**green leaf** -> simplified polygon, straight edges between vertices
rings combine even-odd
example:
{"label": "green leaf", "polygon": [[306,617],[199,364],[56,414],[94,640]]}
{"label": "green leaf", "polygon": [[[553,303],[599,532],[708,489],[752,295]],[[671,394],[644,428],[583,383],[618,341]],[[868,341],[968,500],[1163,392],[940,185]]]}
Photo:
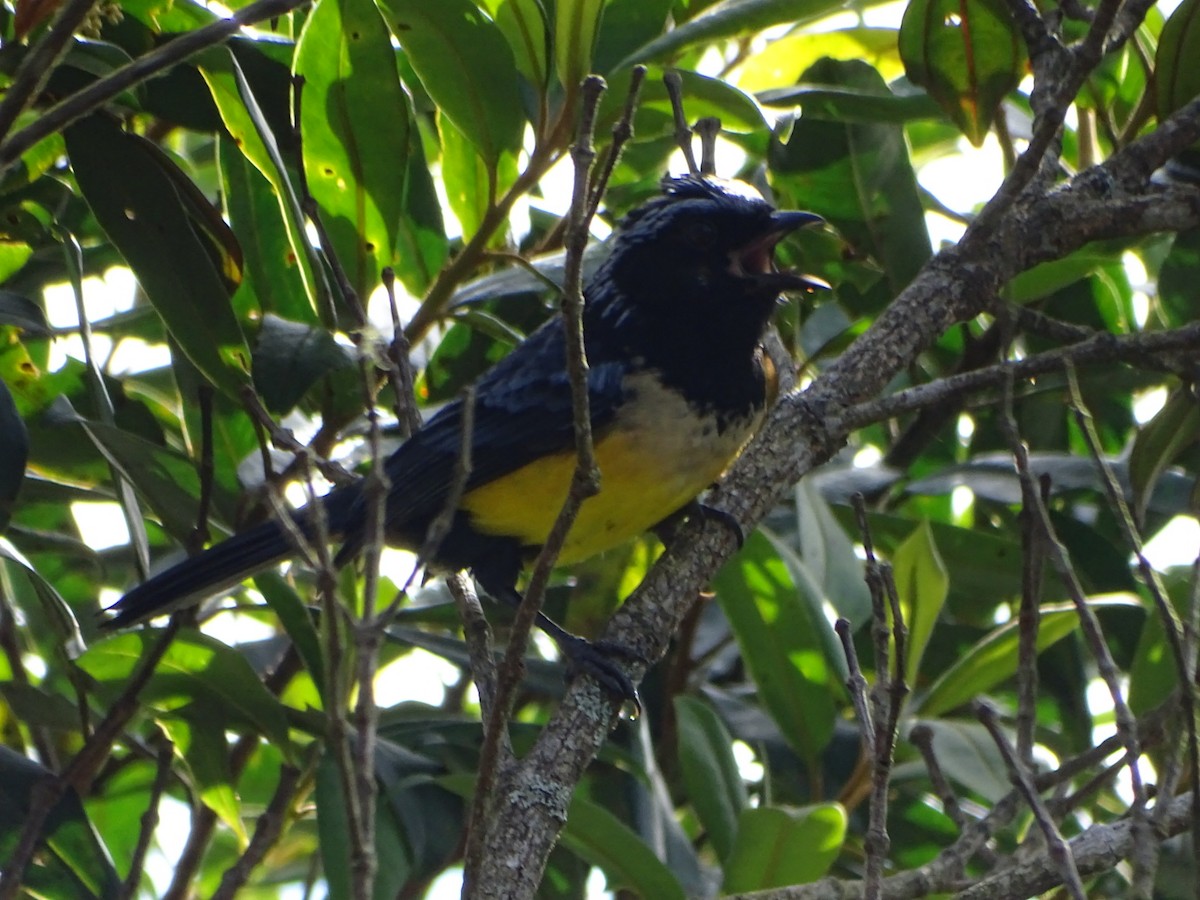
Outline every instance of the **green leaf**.
{"label": "green leaf", "polygon": [[678,733],[677,741],[680,767],[689,798],[719,858],[725,860],[733,848],[739,816],[748,804],[746,788],[732,753],[732,738],[722,721],[710,707],[696,698],[680,695],[674,701]]}
{"label": "green leaf", "polygon": [[622,60],[639,47],[663,34],[675,0],[607,0],[602,13],[601,26],[595,40],[593,59],[591,69],[607,77]]}
{"label": "green leaf", "polygon": [[[330,900],[350,900],[354,895],[352,888],[352,849],[346,799],[342,789],[342,780],[335,762],[330,753],[325,752],[316,769],[315,794],[321,862]],[[373,894],[374,900],[391,900],[399,896],[412,870],[403,835],[388,803],[377,797],[375,829],[375,849],[379,866]]]}
{"label": "green leaf", "polygon": [[[283,315],[286,308],[294,320],[333,323],[331,300],[306,232],[305,219],[275,137],[236,58],[224,50],[214,50],[203,55],[200,70],[209,87],[223,122],[240,151],[269,182],[274,193],[291,253],[281,261],[256,255],[255,239],[251,238],[252,267],[262,270],[260,279],[271,277],[270,273],[280,265],[300,278],[307,301],[307,309],[296,296],[285,307],[274,310]],[[246,219],[253,214],[263,215],[261,208],[252,210],[250,197],[231,197],[228,201],[234,226],[242,233],[253,224]],[[222,172],[237,181],[249,182],[249,175],[238,179],[234,161],[228,153],[221,152]],[[264,294],[260,298],[264,311],[273,311]]]}
{"label": "green leaf", "polygon": [[[794,123],[786,143],[773,145],[768,157],[778,191],[789,204],[821,214],[859,251],[870,254],[884,269],[886,295],[870,305],[874,309],[894,296],[911,281],[932,252],[903,127],[881,122],[845,122],[825,120],[818,111],[808,110]],[[838,62],[825,59],[804,72],[803,81],[885,97],[893,96],[879,74],[861,61]],[[854,299],[845,288],[839,290],[839,299],[847,303]]]}
{"label": "green leaf", "polygon": [[[723,80],[680,69],[679,74],[688,114],[692,119],[707,116],[720,118],[723,131],[748,134],[764,132],[767,124],[758,105],[752,97]],[[647,71],[634,120],[634,130],[640,141],[674,134],[674,121],[669,97],[662,77],[664,70],[651,66]],[[602,97],[598,115],[598,129],[611,128],[623,113],[631,76],[627,70],[609,77],[609,88]]]}
{"label": "green leaf", "polygon": [[[990,632],[964,652],[960,659],[942,673],[927,691],[917,697],[912,704],[912,713],[931,718],[941,716],[968,703],[1014,675],[1018,668],[1019,624],[1015,619]],[[1078,614],[1073,603],[1043,604],[1040,610],[1037,649],[1039,653],[1079,628]],[[1131,594],[1088,598],[1091,607],[1142,607]]]}
{"label": "green leaf", "polygon": [[172,177],[165,173],[166,158],[141,138],[124,133],[115,122],[97,113],[72,125],[66,132],[67,148],[79,187],[106,233],[127,260],[149,298],[180,347],[212,383],[233,398],[248,382],[249,352],[230,303],[230,292],[221,270],[200,238]]}
{"label": "green leaf", "polygon": [[759,94],[757,100],[768,106],[799,106],[806,115],[813,115],[828,121],[901,124],[917,120],[942,118],[942,112],[925,92],[881,95],[876,92],[847,88],[833,88],[807,84],[794,87],[767,90]]}
{"label": "green leaf", "polygon": [[973,145],[980,147],[1006,95],[1017,87],[1025,68],[1024,48],[1011,14],[998,0],[912,0],[906,8],[899,35],[899,49],[910,81],[926,88]]}
{"label": "green leaf", "polygon": [[[30,896],[89,898],[115,900],[120,894],[121,883],[107,850],[94,828],[76,792],[69,787],[50,811],[43,826],[44,844],[38,855],[38,865],[30,868],[23,883]],[[55,774],[6,746],[0,745],[0,857],[8,859],[19,838],[30,811],[46,784],[55,778]]]}
{"label": "green leaf", "polygon": [[160,719],[160,724],[186,763],[191,776],[192,786],[201,801],[216,813],[235,834],[240,847],[245,847],[248,837],[242,822],[240,804],[233,786],[227,742],[223,730],[212,727],[215,721],[220,721],[222,711],[207,709],[205,703],[196,703]]}
{"label": "green leaf", "polygon": [[566,827],[562,835],[562,844],[604,872],[611,890],[627,889],[638,896],[666,900],[683,900],[685,893],[677,878],[637,834],[603,806],[586,799],[576,792],[569,809]]}
{"label": "green leaf", "polygon": [[518,69],[539,92],[545,90],[549,73],[548,62],[550,43],[545,11],[539,0],[493,0],[490,4],[492,17],[508,42]]}
{"label": "green leaf", "polygon": [[921,723],[932,731],[932,742],[935,754],[946,775],[960,786],[992,803],[996,803],[1013,789],[997,745],[984,726],[977,722],[946,719],[922,719],[911,721],[909,728]]}
{"label": "green leaf", "polygon": [[927,522],[922,522],[895,552],[893,559],[894,577],[900,605],[908,632],[906,669],[904,675],[909,686],[916,686],[922,658],[948,593],[948,577],[931,530]]}
{"label": "green leaf", "polygon": [[326,329],[288,321],[269,314],[264,319],[254,352],[253,375],[255,384],[268,410],[281,414],[290,411],[316,382],[333,371],[349,369],[357,372],[354,356],[348,349],[337,343]]}
{"label": "green leaf", "polygon": [[487,164],[494,168],[504,150],[516,151],[520,148],[525,120],[518,89],[518,72],[510,48],[499,28],[471,0],[439,0],[438,4],[417,0],[385,0],[381,4],[392,31],[401,44],[424,87],[439,108],[476,147]]}
{"label": "green leaf", "polygon": [[295,72],[305,80],[301,95],[301,134],[308,189],[317,204],[335,252],[363,306],[381,279],[382,268],[393,265],[398,223],[402,213],[412,113],[409,99],[401,84],[388,28],[373,0],[320,0],[309,16],[296,48]]}
{"label": "green leaf", "polygon": [[[281,703],[263,685],[245,657],[232,648],[197,631],[182,630],[175,637],[140,696],[142,702],[161,713],[184,715],[188,707],[199,703],[209,717],[206,727],[218,730],[249,729],[263,736],[287,755],[291,751],[287,724]],[[96,644],[78,659],[78,664],[99,683],[106,695],[115,696],[134,673],[140,660],[161,637],[161,629],[147,629],[119,635]]]}
{"label": "green leaf", "polygon": [[760,699],[792,747],[807,761],[814,761],[832,736],[835,714],[834,698],[838,677],[829,660],[828,649],[831,630],[821,611],[822,598],[808,578],[800,585],[793,578],[794,567],[789,567],[780,557],[777,547],[761,533],[751,534],[739,555],[724,566],[713,581],[718,600],[734,631],[745,662],[759,690]]}
{"label": "green leaf", "polygon": [[7,527],[19,491],[24,479],[29,450],[29,435],[6,383],[0,379],[0,534]]}
{"label": "green leaf", "polygon": [[[1151,611],[1142,630],[1128,671],[1129,681],[1127,700],[1135,715],[1143,715],[1160,706],[1179,688],[1179,669],[1174,652],[1166,637],[1162,616],[1155,611]],[[1180,620],[1185,621],[1192,596],[1192,587],[1188,581],[1176,578],[1168,586],[1168,601],[1173,605]]]}
{"label": "green leaf", "polygon": [[1155,58],[1155,93],[1158,117],[1161,121],[1200,94],[1200,68],[1194,64],[1200,51],[1200,0],[1183,0],[1170,15],[1162,29]]}
{"label": "green leaf", "polygon": [[0,325],[15,326],[27,335],[35,337],[48,337],[52,334],[51,327],[41,306],[24,296],[10,291],[0,290]]}
{"label": "green leaf", "polygon": [[605,0],[557,0],[555,7],[555,34],[554,47],[556,70],[560,81],[569,95],[575,91],[592,68],[592,56]]}
{"label": "green leaf", "polygon": [[294,644],[312,680],[323,699],[326,685],[323,656],[319,637],[311,615],[301,599],[291,587],[277,572],[264,571],[254,577],[255,586],[278,617],[285,631]]}
{"label": "green leaf", "polygon": [[1173,391],[1162,409],[1148,422],[1140,428],[1133,442],[1129,457],[1129,478],[1133,491],[1134,514],[1139,523],[1145,520],[1147,506],[1162,473],[1186,450],[1192,447],[1200,436],[1200,405],[1189,388],[1179,387]]}
{"label": "green leaf", "polygon": [[744,809],[739,820],[736,843],[724,869],[723,893],[729,894],[811,883],[825,875],[841,851],[846,836],[847,816],[841,804],[829,803],[789,810],[777,807],[765,807]]}
{"label": "green leaf", "polygon": [[628,55],[616,68],[623,68],[635,63],[663,59],[685,48],[695,44],[758,31],[779,23],[799,24],[819,18],[844,7],[844,0],[722,0],[684,24],[645,44]]}
{"label": "green leaf", "polygon": [[872,607],[870,592],[865,580],[863,563],[856,554],[854,545],[816,488],[813,479],[802,479],[795,489],[797,525],[802,560],[824,596],[830,600],[839,615],[857,628],[869,622]]}
{"label": "green leaf", "polygon": [[243,248],[245,264],[244,278],[233,298],[235,310],[241,319],[246,320],[272,313],[292,320],[315,324],[319,321],[306,283],[305,270],[312,275],[307,254],[297,256],[277,192],[270,182],[239,148],[236,142],[224,135],[218,135],[218,163],[227,214]]}
{"label": "green leaf", "polygon": [[1160,270],[1157,301],[1166,325],[1176,327],[1192,322],[1195,316],[1195,286],[1200,276],[1200,227],[1178,233],[1171,244],[1171,248]]}

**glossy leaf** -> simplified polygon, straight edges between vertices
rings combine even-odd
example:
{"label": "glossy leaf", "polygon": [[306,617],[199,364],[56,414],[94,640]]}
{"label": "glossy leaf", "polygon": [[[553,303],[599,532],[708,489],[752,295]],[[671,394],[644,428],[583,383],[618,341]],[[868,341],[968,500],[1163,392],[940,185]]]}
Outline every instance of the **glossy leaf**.
{"label": "glossy leaf", "polygon": [[[210,717],[206,727],[219,730],[247,728],[265,737],[287,754],[290,747],[287,724],[279,701],[267,691],[246,659],[235,650],[210,637],[195,631],[181,631],[175,637],[140,696],[142,702],[164,714],[180,713],[199,703]],[[78,664],[109,693],[116,692],[124,685],[162,632],[156,629],[143,629],[109,638],[95,645],[78,659]]]}
{"label": "glossy leaf", "polygon": [[[942,716],[970,702],[1016,674],[1018,665],[1019,623],[1015,619],[997,628],[967,649],[958,661],[945,670],[927,690],[916,698],[912,708],[913,714],[928,717]],[[1043,604],[1040,611],[1037,645],[1039,653],[1079,628],[1078,613],[1072,603]],[[1113,607],[1142,607],[1136,598],[1126,595],[1088,598],[1092,608]]]}
{"label": "glossy leaf", "polygon": [[[769,155],[770,165],[777,176],[777,186],[789,204],[822,214],[858,251],[874,258],[884,270],[884,303],[908,284],[932,252],[903,128],[875,122],[849,123],[823,119],[819,111],[808,110],[793,124],[786,143],[774,145]],[[802,80],[887,98],[891,93],[878,74],[864,63],[825,60],[807,70]],[[842,287],[838,297],[848,303],[853,301],[852,291]]]}
{"label": "glossy leaf", "polygon": [[214,385],[233,397],[248,381],[249,352],[230,303],[230,292],[222,272],[197,234],[172,179],[163,172],[163,158],[147,149],[141,138],[124,133],[115,123],[96,114],[71,126],[65,134],[75,176],[97,219],[131,266],[154,307],[183,351]]}
{"label": "glossy leaf", "polygon": [[267,313],[316,324],[317,317],[306,287],[304,273],[308,258],[296,256],[276,190],[230,138],[222,136],[218,138],[218,159],[227,212],[231,225],[239,236],[245,255],[245,278],[232,299],[239,318],[252,319]]}
{"label": "glossy leaf", "polygon": [[[42,896],[66,896],[83,899],[114,900],[119,896],[121,885],[120,879],[75,790],[68,788],[45,819],[43,848],[39,853],[38,866],[31,871],[27,886]],[[15,848],[30,811],[44,793],[45,785],[55,774],[6,746],[0,745],[0,848]]]}
{"label": "glossy leaf", "polygon": [[1181,453],[1195,445],[1200,436],[1200,405],[1192,391],[1186,388],[1179,388],[1172,392],[1163,408],[1137,432],[1129,456],[1129,478],[1133,493],[1134,515],[1142,522],[1154,490],[1166,468],[1174,463]]}
{"label": "glossy leaf", "polygon": [[1200,70],[1195,64],[1200,52],[1200,0],[1182,0],[1168,18],[1162,29],[1155,58],[1155,95],[1159,120],[1165,118],[1200,94]]}
{"label": "glossy leaf", "polygon": [[899,48],[909,79],[927,90],[975,147],[981,145],[1004,99],[1018,84],[1025,68],[1023,44],[1008,9],[996,0],[914,0],[906,8],[899,35]]}
{"label": "glossy leaf", "polygon": [[896,33],[894,28],[870,27],[856,27],[822,33],[818,41],[809,32],[799,30],[768,43],[764,49],[749,56],[737,69],[737,85],[744,90],[757,93],[790,90],[800,79],[803,72],[823,58],[844,60],[861,59],[874,66],[889,83],[904,73],[896,47]]}
{"label": "glossy leaf", "polygon": [[683,900],[685,894],[677,878],[636,833],[603,806],[583,798],[577,792],[569,807],[567,825],[562,836],[562,844],[602,870],[611,889],[628,889],[638,896],[660,898],[664,900]]}
{"label": "glossy leaf", "polygon": [[921,723],[932,730],[934,753],[948,778],[961,787],[993,803],[997,802],[1013,789],[999,751],[987,730],[979,722],[948,719],[922,719],[911,721],[910,727]]}
{"label": "glossy leaf", "polygon": [[846,836],[847,816],[841,805],[831,803],[790,810],[777,807],[743,809],[738,825],[737,840],[724,869],[723,894],[740,893],[810,883],[824,876],[838,856]]}
{"label": "glossy leaf", "polygon": [[490,0],[490,11],[497,25],[509,43],[518,70],[539,90],[545,90],[549,73],[550,37],[544,8],[537,0]]}
{"label": "glossy leaf", "polygon": [[931,531],[927,523],[922,523],[893,554],[894,577],[900,605],[908,632],[906,665],[904,675],[910,687],[917,685],[921,661],[949,591],[947,575]]}
{"label": "glossy leaf", "polygon": [[[277,308],[265,293],[260,298],[264,311],[275,311],[299,320],[323,321],[332,325],[331,301],[305,230],[305,218],[275,137],[237,60],[232,54],[212,51],[203,56],[200,70],[206,80],[226,128],[242,153],[269,182],[274,193],[291,252],[282,260],[261,256],[255,237],[251,237],[250,257],[256,285],[270,276],[276,265],[300,278],[307,304],[301,304],[301,297],[282,298]],[[263,210],[251,208],[252,196],[239,196],[228,201],[234,226],[241,232],[253,228],[255,217],[264,215]],[[222,165],[227,178],[254,186],[248,175],[238,176],[235,162],[228,153],[222,153]],[[227,186],[232,190],[236,185],[232,182]]]}
{"label": "glossy leaf", "polygon": [[7,527],[14,503],[23,482],[29,447],[28,432],[5,382],[0,379],[0,534]]}
{"label": "glossy leaf", "polygon": [[[400,82],[389,31],[373,0],[320,0],[309,16],[296,48],[295,72],[305,79],[301,95],[301,133],[307,184],[341,264],[362,305],[380,282],[382,269],[392,265],[405,188],[404,180],[412,116],[409,99]],[[344,311],[352,322],[355,314]]]}
{"label": "glossy leaf", "polygon": [[827,503],[821,496],[812,479],[802,479],[795,489],[797,524],[801,556],[807,569],[836,610],[839,616],[848,620],[856,628],[868,623],[871,612],[871,598],[865,579],[863,566],[854,549],[854,544],[833,515]]}
{"label": "glossy leaf", "polygon": [[834,685],[839,677],[829,663],[827,643],[821,636],[832,632],[822,613],[820,592],[810,583],[797,584],[788,566],[780,558],[776,547],[759,532],[749,536],[743,550],[720,571],[713,581],[721,607],[733,628],[746,665],[754,677],[761,700],[794,750],[805,760],[814,760],[832,736],[834,717]]}
{"label": "glossy leaf", "polygon": [[232,782],[233,778],[229,762],[229,748],[223,731],[212,726],[221,718],[221,711],[207,709],[204,702],[189,706],[176,714],[162,717],[160,724],[186,763],[192,787],[201,801],[221,818],[237,838],[240,846],[244,847],[248,839],[242,820],[240,804]]}
{"label": "glossy leaf", "polygon": [[556,70],[560,82],[568,93],[574,92],[588,73],[592,70],[592,56],[605,0],[557,0],[555,7],[555,25],[554,48]]}
{"label": "glossy leaf", "polygon": [[290,411],[310,388],[326,375],[341,370],[357,371],[353,353],[336,342],[328,332],[321,328],[288,321],[275,316],[266,316],[254,350],[253,372],[255,385],[267,408],[273,412],[282,413]]}
{"label": "glossy leaf", "polygon": [[731,750],[732,738],[722,721],[708,705],[693,697],[681,696],[675,698],[679,763],[691,802],[720,860],[726,859],[733,848],[739,816],[748,804],[747,790]]}
{"label": "glossy leaf", "polygon": [[818,18],[841,8],[843,4],[840,0],[722,0],[682,25],[672,29],[629,54],[619,67],[623,67],[633,63],[660,60],[694,44],[757,31],[782,23],[796,24]]}
{"label": "glossy leaf", "polygon": [[399,40],[422,83],[444,115],[448,116],[472,143],[489,166],[496,166],[502,151],[519,149],[525,119],[518,91],[518,73],[511,50],[499,28],[471,0],[441,0],[437,4],[417,0],[384,0],[381,5],[393,34]]}

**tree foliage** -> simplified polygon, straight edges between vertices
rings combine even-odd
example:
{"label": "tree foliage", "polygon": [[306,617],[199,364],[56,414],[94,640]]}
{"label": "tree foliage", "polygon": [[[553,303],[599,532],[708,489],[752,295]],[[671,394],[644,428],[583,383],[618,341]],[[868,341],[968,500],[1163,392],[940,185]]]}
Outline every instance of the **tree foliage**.
{"label": "tree foliage", "polygon": [[[1200,194],[1195,187],[1200,4],[1107,0],[1036,7],[1021,0],[911,0],[905,6],[804,0],[262,0],[220,13],[192,0],[15,2],[0,10],[0,671],[0,897],[274,896],[287,885],[343,897],[422,896],[439,876],[466,866],[471,896],[580,897],[594,868],[611,888],[642,896],[890,897],[1189,896],[1197,880],[1195,676],[1200,609],[1191,561],[1153,568],[1141,550],[1170,523],[1195,523]],[[127,634],[99,634],[97,611],[160,562],[273,514],[280,490],[365,473],[411,425],[409,396],[423,409],[452,398],[560,305],[555,284],[596,256],[572,246],[564,176],[594,135],[608,179],[593,228],[598,237],[685,165],[666,73],[677,75],[687,117],[720,119],[722,170],[828,222],[780,247],[780,261],[830,281],[829,296],[779,307],[775,353],[788,385],[764,428],[711,498],[753,530],[740,548],[725,524],[697,517],[550,578],[544,606],[572,630],[629,646],[644,706],[630,718],[533,642],[519,684],[494,663],[468,581],[414,581],[410,559],[336,573],[327,554],[259,576],[199,610]],[[82,527],[91,508],[123,520],[129,535],[90,544]],[[434,668],[405,685],[431,653],[457,674],[430,703]],[[608,84],[596,105],[583,80],[592,72]],[[488,609],[503,647],[510,618]],[[121,270],[137,277],[129,297],[117,296]],[[967,193],[945,171],[971,171]]]}

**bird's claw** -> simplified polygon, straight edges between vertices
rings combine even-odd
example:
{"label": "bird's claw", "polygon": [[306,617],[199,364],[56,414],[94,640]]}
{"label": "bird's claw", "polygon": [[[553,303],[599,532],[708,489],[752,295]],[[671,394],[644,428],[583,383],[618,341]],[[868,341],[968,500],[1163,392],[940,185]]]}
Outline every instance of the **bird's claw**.
{"label": "bird's claw", "polygon": [[573,635],[569,635],[559,641],[559,646],[568,664],[568,678],[583,674],[591,677],[611,696],[627,704],[632,704],[635,716],[641,712],[641,704],[635,683],[617,662],[645,664],[646,660],[626,646],[612,641],[590,641]]}

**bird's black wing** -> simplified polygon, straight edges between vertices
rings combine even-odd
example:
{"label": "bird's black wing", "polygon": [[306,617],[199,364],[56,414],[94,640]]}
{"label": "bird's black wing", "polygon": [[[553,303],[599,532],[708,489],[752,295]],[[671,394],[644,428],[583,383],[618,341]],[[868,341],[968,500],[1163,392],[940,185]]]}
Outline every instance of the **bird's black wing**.
{"label": "bird's black wing", "polygon": [[[571,451],[574,447],[573,410],[561,323],[554,319],[532,334],[526,341],[481,378],[475,387],[474,420],[471,432],[471,463],[466,487],[468,491],[521,468],[545,456]],[[425,426],[393,453],[384,466],[390,482],[385,529],[392,536],[410,533],[423,536],[428,523],[447,504],[462,446],[463,400],[457,400],[440,410]],[[592,428],[600,431],[615,418],[624,396],[623,381],[630,364],[622,359],[596,362],[587,372]],[[365,514],[360,496],[338,509],[331,509],[330,519],[346,537],[342,559],[358,551]]]}

